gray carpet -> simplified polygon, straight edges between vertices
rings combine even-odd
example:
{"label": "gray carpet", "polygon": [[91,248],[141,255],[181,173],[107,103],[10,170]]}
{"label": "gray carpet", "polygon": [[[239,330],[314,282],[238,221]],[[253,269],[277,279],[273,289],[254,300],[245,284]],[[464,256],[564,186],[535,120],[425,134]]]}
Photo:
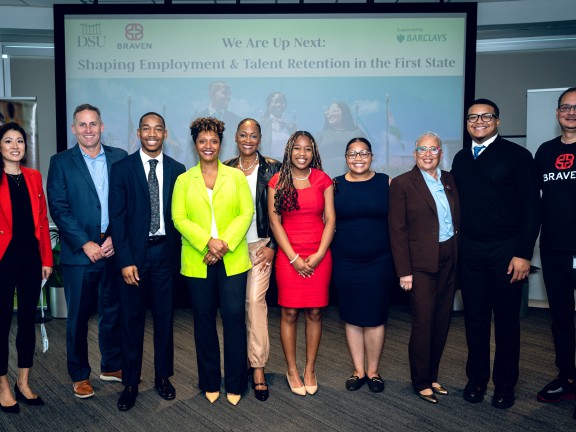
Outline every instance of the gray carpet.
{"label": "gray carpet", "polygon": [[[267,402],[256,401],[251,391],[246,393],[237,407],[231,406],[223,396],[212,406],[198,390],[191,315],[189,310],[177,310],[175,316],[175,375],[172,380],[177,390],[177,400],[167,402],[158,396],[153,387],[153,352],[150,316],[147,323],[142,383],[135,408],[126,413],[120,413],[115,407],[122,385],[117,383],[105,383],[96,378],[99,371],[96,319],[90,322],[90,344],[95,397],[85,400],[76,399],[72,393],[72,385],[66,372],[65,349],[65,320],[55,319],[46,324],[50,340],[50,350],[44,354],[37,352],[32,373],[33,388],[47,402],[45,407],[23,406],[19,415],[0,414],[0,431],[196,431],[390,431],[417,432],[504,431],[511,432],[576,431],[576,420],[571,419],[575,403],[544,404],[536,401],[535,393],[556,374],[548,310],[530,309],[528,317],[522,320],[522,356],[516,403],[510,410],[498,410],[491,406],[490,399],[493,388],[489,387],[487,398],[481,403],[473,405],[462,400],[462,389],[466,382],[465,370],[466,348],[462,313],[455,313],[441,368],[440,382],[451,391],[436,406],[420,400],[410,386],[407,356],[407,343],[410,327],[410,316],[405,306],[392,306],[387,330],[386,342],[381,362],[381,373],[387,385],[383,394],[371,394],[366,386],[356,392],[347,392],[343,384],[352,370],[342,325],[335,307],[328,308],[325,313],[323,337],[317,364],[319,391],[315,396],[300,397],[290,393],[284,374],[285,364],[279,338],[279,309],[270,309],[271,357],[266,371],[271,394]],[[16,322],[13,318],[9,379],[13,385],[16,374],[14,337]],[[304,362],[304,330],[301,316],[298,347],[300,368]]]}

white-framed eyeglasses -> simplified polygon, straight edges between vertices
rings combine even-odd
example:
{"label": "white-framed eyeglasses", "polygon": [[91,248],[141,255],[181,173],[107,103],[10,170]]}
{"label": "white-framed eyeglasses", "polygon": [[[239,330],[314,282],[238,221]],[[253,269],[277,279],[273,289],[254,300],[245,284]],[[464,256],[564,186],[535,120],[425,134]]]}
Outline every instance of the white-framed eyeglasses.
{"label": "white-framed eyeglasses", "polygon": [[429,151],[432,155],[436,155],[440,152],[441,148],[440,147],[432,146],[428,147],[424,146],[418,146],[417,148],[416,146],[416,151],[420,154],[425,154]]}

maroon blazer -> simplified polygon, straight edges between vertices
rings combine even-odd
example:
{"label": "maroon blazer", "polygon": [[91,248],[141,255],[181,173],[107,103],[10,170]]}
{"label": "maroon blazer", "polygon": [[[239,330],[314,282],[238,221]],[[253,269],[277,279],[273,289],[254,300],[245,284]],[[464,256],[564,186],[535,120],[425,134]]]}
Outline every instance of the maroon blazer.
{"label": "maroon blazer", "polygon": [[[27,186],[30,198],[36,237],[38,239],[41,258],[42,266],[53,267],[53,259],[47,214],[47,208],[45,195],[43,189],[42,180],[40,172],[31,168],[21,167],[22,172]],[[2,180],[0,184],[0,259],[2,258],[12,238],[12,208],[7,175],[3,172],[1,172]]]}
{"label": "maroon blazer", "polygon": [[[415,165],[412,170],[393,179],[390,188],[389,217],[389,226],[391,246],[396,272],[399,277],[412,275],[413,271],[438,272],[439,248],[439,225],[436,204],[419,168]],[[453,176],[449,172],[441,171],[441,178],[451,210],[454,232],[454,258],[457,258],[457,247],[460,224],[460,210],[458,194]]]}

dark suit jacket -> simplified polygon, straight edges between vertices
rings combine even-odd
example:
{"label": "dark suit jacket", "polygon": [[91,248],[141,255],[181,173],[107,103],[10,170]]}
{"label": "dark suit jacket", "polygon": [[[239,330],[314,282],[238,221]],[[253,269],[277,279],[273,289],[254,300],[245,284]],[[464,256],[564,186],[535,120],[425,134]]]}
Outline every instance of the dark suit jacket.
{"label": "dark suit jacket", "polygon": [[[89,265],[91,262],[81,247],[90,240],[100,244],[101,224],[101,208],[96,189],[82,155],[78,144],[72,148],[52,156],[47,179],[47,191],[50,213],[61,234],[61,263],[69,265]],[[127,156],[127,152],[122,149],[102,145],[105,152],[108,174],[113,164]]]}
{"label": "dark suit jacket", "polygon": [[[389,224],[391,247],[398,277],[412,275],[413,271],[438,272],[439,242],[439,225],[436,204],[419,168],[415,166],[412,170],[393,179],[390,188]],[[454,229],[455,248],[458,242],[460,214],[459,198],[453,177],[449,172],[441,171],[441,178],[451,210]],[[458,255],[454,250],[454,259]]]}
{"label": "dark suit jacket", "polygon": [[[127,266],[134,265],[141,268],[146,252],[151,217],[150,200],[148,184],[139,150],[113,165],[110,177],[110,190],[109,203],[110,225],[115,250],[116,262],[120,269]],[[178,271],[180,267],[180,260],[179,247],[181,243],[179,233],[174,227],[171,210],[172,193],[177,177],[185,171],[185,166],[164,154],[163,159],[163,187],[162,191],[163,205],[162,211],[164,218],[168,247],[172,255],[170,262],[174,264],[174,271]]]}

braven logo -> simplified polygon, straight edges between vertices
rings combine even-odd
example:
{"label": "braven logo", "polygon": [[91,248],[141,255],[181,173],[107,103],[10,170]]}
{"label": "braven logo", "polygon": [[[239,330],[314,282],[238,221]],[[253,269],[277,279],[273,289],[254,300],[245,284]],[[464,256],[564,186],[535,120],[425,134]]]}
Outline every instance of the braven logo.
{"label": "braven logo", "polygon": [[142,25],[138,23],[131,23],[126,25],[125,30],[125,36],[127,40],[135,41],[140,40],[144,37],[144,29]]}
{"label": "braven logo", "polygon": [[102,28],[100,23],[82,23],[81,26],[81,32],[82,34],[78,36],[78,47],[82,48],[89,47],[105,47],[106,36],[101,36]]}
{"label": "braven logo", "polygon": [[555,167],[560,170],[564,170],[569,169],[573,166],[574,160],[574,155],[572,154],[561,154],[556,160]]}

